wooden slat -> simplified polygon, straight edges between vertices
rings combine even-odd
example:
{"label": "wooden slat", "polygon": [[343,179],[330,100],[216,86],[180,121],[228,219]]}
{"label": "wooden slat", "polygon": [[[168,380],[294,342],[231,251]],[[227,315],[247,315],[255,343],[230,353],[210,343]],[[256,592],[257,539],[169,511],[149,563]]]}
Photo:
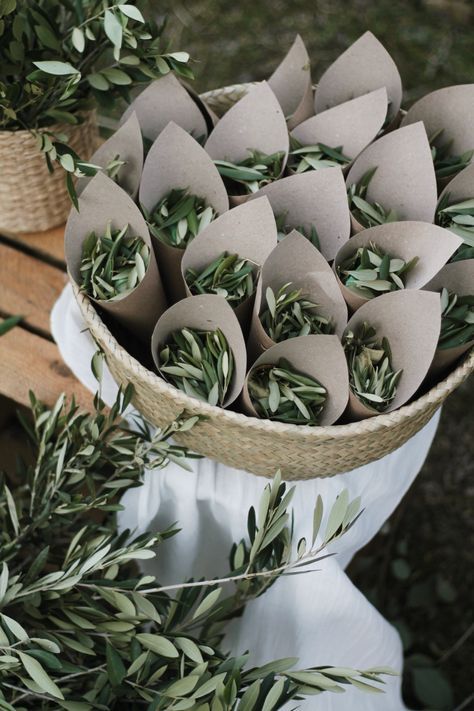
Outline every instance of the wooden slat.
{"label": "wooden slat", "polygon": [[22,246],[40,257],[54,260],[55,262],[64,264],[64,250],[63,246],[64,236],[64,226],[59,226],[48,231],[42,232],[27,233],[14,235],[12,234],[4,233],[6,237]]}
{"label": "wooden slat", "polygon": [[57,346],[48,340],[17,327],[0,337],[0,392],[7,397],[22,405],[29,405],[28,392],[32,389],[38,399],[49,405],[54,404],[60,394],[64,392],[69,396],[75,395],[77,401],[83,408],[91,409],[93,397],[91,393],[78,382],[72,373],[62,360]]}
{"label": "wooden slat", "polygon": [[66,283],[67,275],[58,268],[45,263],[5,244],[0,244],[0,311],[2,315],[22,314],[26,324],[47,334],[50,333],[49,317],[52,307]]}

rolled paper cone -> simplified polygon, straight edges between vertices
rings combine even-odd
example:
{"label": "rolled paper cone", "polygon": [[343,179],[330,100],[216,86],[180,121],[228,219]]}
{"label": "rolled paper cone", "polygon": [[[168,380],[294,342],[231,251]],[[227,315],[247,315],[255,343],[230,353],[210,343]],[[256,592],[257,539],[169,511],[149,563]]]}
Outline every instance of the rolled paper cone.
{"label": "rolled paper cone", "polygon": [[[424,380],[432,362],[436,349],[440,333],[441,311],[439,295],[431,292],[411,289],[385,294],[362,305],[349,320],[346,331],[356,332],[366,322],[376,329],[377,339],[387,338],[391,349],[392,356],[391,363],[394,371],[403,370],[395,397],[385,410],[383,414],[396,410],[410,400],[417,391]],[[382,414],[362,403],[351,391],[346,415],[351,422]]]}
{"label": "rolled paper cone", "polygon": [[259,317],[266,304],[265,292],[269,286],[275,294],[284,285],[291,282],[291,289],[301,289],[302,295],[317,305],[316,312],[325,317],[334,319],[335,334],[341,337],[347,322],[347,308],[332,270],[322,255],[305,237],[294,229],[269,255],[263,266],[261,276],[261,285],[256,296],[248,345],[248,350],[254,359],[275,343],[265,330]]}
{"label": "rolled paper cone", "polygon": [[248,386],[248,381],[252,371],[263,365],[276,365],[281,358],[287,359],[294,370],[315,379],[327,389],[327,399],[321,414],[320,421],[321,426],[331,425],[339,419],[345,410],[348,400],[349,385],[347,365],[343,348],[338,337],[334,335],[307,335],[275,344],[263,353],[256,361],[245,378],[241,399],[241,405],[244,413],[254,417],[259,417],[251,401]]}
{"label": "rolled paper cone", "polygon": [[213,160],[225,160],[235,163],[239,163],[248,158],[251,150],[257,150],[268,155],[278,152],[284,152],[281,175],[285,168],[289,147],[289,139],[285,117],[277,99],[267,82],[262,82],[252,87],[245,96],[238,101],[222,118],[212,132],[205,145],[205,149]]}
{"label": "rolled paper cone", "polygon": [[[435,141],[435,145],[441,146],[451,142],[450,151],[451,155],[460,155],[467,151],[474,150],[474,83],[447,87],[431,92],[416,102],[408,111],[402,122],[402,127],[421,121],[423,122],[429,137],[442,130],[442,132]],[[438,180],[439,184],[445,186],[451,181],[452,175]]]}
{"label": "rolled paper cone", "polygon": [[439,200],[440,201],[447,195],[449,195],[449,204],[454,204],[474,197],[474,163],[471,163],[456,175],[443,190],[440,195]]}
{"label": "rolled paper cone", "polygon": [[350,216],[351,234],[352,236],[356,235],[360,233],[366,229],[354,216],[351,211]]}
{"label": "rolled paper cone", "polygon": [[315,114],[385,86],[387,92],[389,104],[388,114],[390,119],[394,119],[399,111],[402,99],[402,85],[399,72],[391,56],[375,36],[370,32],[366,32],[334,61],[323,74],[317,85],[315,95]]}
{"label": "rolled paper cone", "polygon": [[[459,296],[474,295],[474,259],[470,259],[451,263],[445,265],[440,271],[424,288],[428,291],[440,293],[443,288],[445,288]],[[430,368],[430,375],[437,376],[446,371],[464,354],[474,346],[474,338],[468,342],[453,348],[445,349],[437,348],[433,361]]]}
{"label": "rolled paper cone", "polygon": [[180,83],[186,90],[198,107],[202,114],[206,122],[208,136],[220,119],[218,117],[215,113],[208,105],[204,99],[196,92],[190,84],[182,79],[180,79]]}
{"label": "rolled paper cone", "polygon": [[219,329],[223,332],[234,358],[234,373],[230,388],[224,401],[224,407],[230,405],[238,396],[242,389],[246,372],[246,350],[244,338],[238,321],[232,309],[222,297],[215,295],[198,295],[198,296],[186,298],[170,307],[160,318],[153,332],[151,343],[152,356],[158,371],[160,366],[158,355],[161,347],[166,344],[171,334],[184,328],[200,331],[211,331]]}
{"label": "rolled paper cone", "polygon": [[303,145],[314,145],[320,142],[333,148],[341,146],[342,153],[352,160],[377,137],[385,121],[388,105],[386,88],[383,87],[369,93],[338,105],[320,113],[306,120],[291,131],[291,136]]}
{"label": "rolled paper cone", "polygon": [[280,104],[287,121],[288,129],[290,130],[314,114],[312,81],[309,56],[301,36],[297,35],[291,48],[283,60],[267,81]]}
{"label": "rolled paper cone", "polygon": [[355,253],[361,247],[366,247],[373,243],[386,253],[390,254],[394,258],[400,258],[408,262],[417,256],[419,260],[406,276],[406,289],[421,289],[438,273],[462,243],[462,240],[448,230],[432,224],[416,221],[405,221],[385,224],[364,230],[350,239],[339,251],[334,262],[334,271],[342,293],[351,311],[355,311],[370,299],[344,285],[338,274],[338,268]]}
{"label": "rolled paper cone", "polygon": [[394,209],[398,220],[418,220],[432,223],[434,219],[437,201],[437,186],[429,142],[423,124],[419,122],[396,130],[380,138],[366,148],[353,163],[346,180],[346,186],[358,183],[367,171],[376,168],[367,190],[367,201],[380,203],[385,209]]}
{"label": "rolled paper cone", "polygon": [[[181,272],[187,295],[191,297],[191,291],[186,283],[185,276],[189,268],[201,272],[224,252],[232,254],[237,254],[243,259],[249,260],[257,265],[257,277],[264,262],[277,244],[277,230],[270,204],[265,196],[260,199],[244,204],[225,213],[215,220],[192,241],[185,251],[181,266]],[[248,333],[255,297],[255,293],[233,309],[245,335]]]}
{"label": "rolled paper cone", "polygon": [[206,121],[201,111],[196,103],[179,81],[172,72],[154,81],[135,98],[120,119],[121,126],[134,111],[137,115],[142,134],[150,141],[154,141],[171,121],[179,126],[196,139],[206,138],[208,134]]}
{"label": "rolled paper cone", "polygon": [[291,228],[308,231],[313,227],[317,230],[322,254],[329,261],[333,260],[341,245],[350,238],[350,216],[344,179],[340,168],[335,167],[319,171],[311,171],[286,177],[266,186],[250,197],[250,201],[266,195],[276,216],[286,215],[286,225]]}
{"label": "rolled paper cone", "polygon": [[131,236],[140,236],[150,249],[149,261],[144,278],[131,292],[119,299],[112,301],[89,298],[102,309],[111,315],[114,319],[142,341],[148,341],[158,319],[167,307],[166,299],[146,223],[139,210],[126,192],[102,173],[97,173],[85,188],[79,199],[79,213],[73,208],[70,213],[65,230],[65,253],[69,274],[80,288],[82,283],[80,268],[84,241],[94,231],[98,236],[103,233],[110,221],[112,229],[119,230],[128,224]]}
{"label": "rolled paper cone", "polygon": [[[139,202],[149,214],[159,202],[174,189],[187,189],[190,194],[200,197],[220,215],[229,209],[229,202],[224,184],[214,164],[204,149],[185,131],[172,121],[161,133],[152,146],[145,161],[139,194]],[[185,286],[181,276],[181,266],[184,250],[164,243],[152,236],[153,244],[169,300],[173,303],[186,296]]]}

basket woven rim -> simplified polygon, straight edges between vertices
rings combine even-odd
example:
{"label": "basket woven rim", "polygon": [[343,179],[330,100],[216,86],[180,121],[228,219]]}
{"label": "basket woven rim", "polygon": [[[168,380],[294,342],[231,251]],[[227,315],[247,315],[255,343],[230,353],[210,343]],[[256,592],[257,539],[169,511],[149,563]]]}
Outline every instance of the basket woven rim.
{"label": "basket woven rim", "polygon": [[101,319],[87,295],[83,293],[70,277],[76,299],[89,329],[94,332],[96,340],[107,350],[131,372],[131,383],[134,376],[153,390],[167,396],[180,410],[190,410],[194,414],[216,418],[222,418],[225,422],[243,427],[262,430],[268,433],[285,434],[305,439],[312,436],[320,440],[326,437],[330,439],[351,437],[362,434],[375,432],[401,423],[433,404],[439,404],[465,380],[474,370],[474,347],[467,355],[461,364],[444,379],[416,400],[392,412],[378,415],[356,422],[337,425],[321,426],[291,425],[253,417],[207,404],[182,392],[162,379],[159,375],[149,370],[133,357],[121,346]]}

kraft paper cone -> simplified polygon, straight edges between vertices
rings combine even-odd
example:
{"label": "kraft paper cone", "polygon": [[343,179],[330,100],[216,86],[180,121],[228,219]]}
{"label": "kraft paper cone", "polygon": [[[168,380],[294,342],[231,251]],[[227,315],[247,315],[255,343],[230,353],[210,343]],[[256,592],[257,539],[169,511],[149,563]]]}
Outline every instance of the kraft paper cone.
{"label": "kraft paper cone", "polygon": [[[446,264],[440,271],[425,287],[427,291],[440,293],[443,288],[447,288],[451,292],[458,294],[459,296],[474,295],[474,259],[473,259]],[[446,349],[437,349],[430,370],[431,375],[436,375],[446,370],[462,356],[467,351],[474,346],[474,338],[472,340],[458,347]]]}
{"label": "kraft paper cone", "polygon": [[290,133],[301,145],[311,145],[322,143],[334,148],[342,146],[342,153],[349,158],[353,159],[376,138],[382,127],[386,118],[388,105],[386,89],[384,87],[324,111],[308,119],[299,125]]}
{"label": "kraft paper cone", "polygon": [[288,129],[292,129],[300,123],[314,114],[310,61],[309,56],[301,36],[297,35],[291,48],[283,60],[267,81],[280,104],[287,121]]}
{"label": "kraft paper cone", "polygon": [[[90,163],[104,168],[118,156],[120,160],[125,161],[118,174],[116,182],[134,199],[138,192],[143,166],[143,142],[140,127],[136,113],[132,112],[129,117],[108,140],[103,143],[90,159]],[[76,185],[76,192],[78,196],[82,193],[91,178],[87,177],[80,177]]]}
{"label": "kraft paper cone", "polygon": [[137,115],[142,133],[148,139],[153,142],[168,124],[171,120],[197,139],[206,138],[208,133],[205,119],[199,108],[173,73],[170,73],[154,81],[136,97],[121,117],[120,124],[124,123],[135,110]]}
{"label": "kraft paper cone", "polygon": [[[289,138],[284,114],[276,97],[266,81],[256,85],[225,114],[214,129],[205,144],[205,148],[213,160],[226,160],[234,163],[238,163],[249,157],[249,151],[257,150],[266,154],[271,154],[281,151],[287,156],[289,147]],[[286,157],[281,167],[285,167]]]}
{"label": "kraft paper cone", "polygon": [[314,378],[324,386],[328,393],[327,399],[320,418],[320,425],[325,426],[333,424],[341,417],[347,405],[349,386],[347,365],[343,348],[338,337],[334,335],[309,335],[288,340],[274,345],[263,353],[256,361],[245,379],[241,400],[243,411],[250,416],[258,417],[251,401],[248,389],[248,380],[251,373],[254,369],[262,365],[275,365],[281,357],[286,359],[296,371]]}
{"label": "kraft paper cone", "polygon": [[146,223],[138,208],[124,190],[102,173],[97,173],[85,188],[79,200],[79,212],[72,208],[67,223],[65,233],[65,252],[68,269],[73,280],[80,286],[81,282],[80,268],[83,243],[91,232],[102,233],[110,221],[113,229],[121,229],[128,224],[132,235],[141,237],[150,248],[150,259],[144,278],[131,293],[116,301],[92,300],[131,332],[143,341],[147,341],[150,337],[157,320],[166,308],[167,304],[150,237]]}
{"label": "kraft paper cone", "polygon": [[234,376],[224,403],[224,407],[230,405],[238,396],[242,389],[246,372],[246,350],[244,338],[238,321],[232,309],[222,297],[214,295],[199,295],[184,299],[170,307],[160,318],[153,332],[151,343],[152,356],[156,366],[159,371],[159,361],[158,356],[160,348],[165,345],[170,335],[175,331],[185,328],[197,330],[208,331],[219,329],[223,332],[234,358]]}
{"label": "kraft paper cone", "polygon": [[266,186],[249,198],[251,201],[265,195],[269,201],[275,216],[286,215],[286,226],[296,229],[301,228],[309,232],[311,225],[315,227],[319,237],[321,252],[328,261],[332,260],[341,246],[350,238],[350,216],[344,179],[341,169],[335,167],[319,171],[311,171],[286,177]]}
{"label": "kraft paper cone", "polygon": [[382,87],[386,88],[389,102],[388,115],[389,119],[394,119],[399,111],[402,99],[402,85],[400,75],[396,66],[389,53],[374,35],[370,31],[366,32],[333,62],[322,76],[317,85],[315,95],[315,112],[318,113],[332,107],[368,93]]}
{"label": "kraft paper cone", "polygon": [[[204,149],[183,129],[171,121],[153,144],[145,161],[139,193],[139,201],[148,214],[172,189],[188,189],[189,193],[202,198],[220,215],[229,209],[229,202],[224,184],[215,166]],[[180,268],[184,250],[167,245],[152,237],[154,247],[160,267],[168,298],[174,302],[186,296]]]}
{"label": "kraft paper cone", "polygon": [[[394,371],[403,370],[398,384],[396,396],[384,413],[398,409],[412,398],[424,380],[431,364],[438,342],[440,331],[441,311],[439,295],[431,292],[410,289],[389,293],[363,304],[349,320],[346,331],[356,332],[365,321],[376,329],[378,339],[387,338],[392,352],[392,366]],[[363,405],[351,390],[347,414],[350,420],[355,421],[380,414],[376,410]]]}
{"label": "kraft paper cone", "polygon": [[[259,270],[277,243],[277,231],[272,211],[268,199],[263,197],[258,200],[246,203],[227,212],[214,221],[191,242],[185,251],[181,266],[181,277],[186,289],[186,294],[190,296],[191,292],[185,281],[185,274],[189,268],[201,271],[226,251],[233,254],[237,253],[240,257],[254,262]],[[255,295],[253,295],[237,306],[234,310],[244,332],[247,333],[251,317]]]}
{"label": "kraft paper cone", "polygon": [[347,308],[332,270],[322,255],[305,237],[294,229],[271,253],[263,265],[260,286],[255,301],[249,340],[249,351],[256,357],[275,343],[266,332],[259,317],[266,304],[265,294],[268,286],[276,294],[283,285],[292,282],[292,289],[301,289],[303,295],[317,305],[317,313],[333,320],[336,334],[341,337],[347,322]]}
{"label": "kraft paper cone", "polygon": [[377,168],[368,187],[366,199],[371,203],[378,202],[385,208],[395,210],[398,220],[417,220],[432,223],[434,219],[437,201],[437,188],[434,168],[429,143],[423,124],[419,122],[412,125],[403,127],[383,136],[367,147],[354,162],[347,177],[346,183],[348,187],[359,181],[368,170]]}
{"label": "kraft paper cone", "polygon": [[440,195],[439,202],[445,195],[449,195],[449,204],[454,204],[474,197],[474,163],[471,163],[456,175],[443,190]]}
{"label": "kraft paper cone", "polygon": [[419,258],[417,263],[406,276],[406,289],[421,289],[433,278],[446,263],[462,243],[462,240],[448,230],[432,224],[415,221],[389,223],[364,230],[350,239],[339,251],[334,262],[334,269],[338,283],[346,301],[352,311],[355,311],[365,303],[372,300],[346,287],[340,279],[337,269],[361,247],[367,246],[372,242],[394,258],[400,258],[408,262],[415,257]]}

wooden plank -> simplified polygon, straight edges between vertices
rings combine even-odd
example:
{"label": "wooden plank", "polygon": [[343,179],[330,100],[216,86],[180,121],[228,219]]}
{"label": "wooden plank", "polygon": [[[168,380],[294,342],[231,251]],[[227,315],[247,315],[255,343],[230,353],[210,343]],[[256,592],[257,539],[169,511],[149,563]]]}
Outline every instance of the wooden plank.
{"label": "wooden plank", "polygon": [[63,245],[64,239],[64,225],[63,225],[44,232],[38,232],[18,234],[14,234],[4,233],[9,239],[11,243],[16,243],[31,253],[40,257],[52,260],[58,264],[64,266],[64,249]]}
{"label": "wooden plank", "polygon": [[40,261],[5,244],[0,244],[0,311],[2,315],[22,314],[27,325],[46,334],[50,333],[49,317],[52,307],[62,290],[67,280],[66,274],[58,268]]}
{"label": "wooden plank", "polygon": [[64,363],[56,345],[40,336],[31,333],[21,328],[15,328],[0,337],[0,393],[20,404],[29,406],[29,390],[34,391],[37,398],[48,405],[52,405],[63,391],[69,396],[75,395],[77,403],[88,409],[92,409],[93,395],[83,386],[76,379],[70,370]]}

